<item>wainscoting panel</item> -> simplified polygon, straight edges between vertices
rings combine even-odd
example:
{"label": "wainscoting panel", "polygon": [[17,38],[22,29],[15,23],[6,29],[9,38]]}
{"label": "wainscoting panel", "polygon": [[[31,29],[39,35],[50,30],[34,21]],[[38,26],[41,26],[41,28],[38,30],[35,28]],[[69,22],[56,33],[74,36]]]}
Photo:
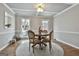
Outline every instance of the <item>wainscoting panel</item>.
{"label": "wainscoting panel", "polygon": [[55,35],[56,40],[60,41],[67,44],[73,46],[71,47],[79,48],[79,33],[73,32],[74,33],[70,32],[56,32],[54,33]]}
{"label": "wainscoting panel", "polygon": [[1,50],[8,45],[9,41],[12,40],[14,35],[15,35],[14,31],[10,31],[10,30],[7,32],[1,32],[0,35],[0,50]]}

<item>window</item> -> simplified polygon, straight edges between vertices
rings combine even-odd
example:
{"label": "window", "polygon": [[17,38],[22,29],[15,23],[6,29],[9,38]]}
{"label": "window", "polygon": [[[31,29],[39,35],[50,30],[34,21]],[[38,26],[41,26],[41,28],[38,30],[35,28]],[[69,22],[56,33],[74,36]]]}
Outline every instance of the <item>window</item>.
{"label": "window", "polygon": [[22,23],[21,28],[22,28],[22,32],[24,32],[30,29],[30,20],[28,19],[22,19]]}
{"label": "window", "polygon": [[43,30],[48,30],[48,20],[44,20],[43,22],[42,20],[42,26]]}
{"label": "window", "polygon": [[13,17],[7,12],[5,12],[5,24],[4,22],[5,28],[7,28],[11,27],[12,23],[11,24]]}

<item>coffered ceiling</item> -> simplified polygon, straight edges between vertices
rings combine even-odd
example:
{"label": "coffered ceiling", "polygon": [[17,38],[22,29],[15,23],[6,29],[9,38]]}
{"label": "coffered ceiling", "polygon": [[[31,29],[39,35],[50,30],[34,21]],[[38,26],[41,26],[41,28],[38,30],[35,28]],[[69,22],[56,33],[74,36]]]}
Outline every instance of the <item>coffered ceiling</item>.
{"label": "coffered ceiling", "polygon": [[73,4],[67,3],[69,4],[65,3],[44,3],[45,5],[44,12],[39,13],[37,12],[35,7],[36,3],[7,3],[8,6],[13,9],[15,13],[19,15],[32,16],[37,16],[35,15],[42,16],[53,16],[65,9],[71,6]]}

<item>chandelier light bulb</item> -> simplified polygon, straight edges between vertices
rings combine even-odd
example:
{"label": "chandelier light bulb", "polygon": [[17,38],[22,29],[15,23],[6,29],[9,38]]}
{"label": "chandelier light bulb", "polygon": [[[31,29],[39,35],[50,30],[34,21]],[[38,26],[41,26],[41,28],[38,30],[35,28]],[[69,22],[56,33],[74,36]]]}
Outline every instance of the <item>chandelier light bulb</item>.
{"label": "chandelier light bulb", "polygon": [[37,12],[43,12],[44,10],[45,5],[41,3],[37,4],[36,5]]}

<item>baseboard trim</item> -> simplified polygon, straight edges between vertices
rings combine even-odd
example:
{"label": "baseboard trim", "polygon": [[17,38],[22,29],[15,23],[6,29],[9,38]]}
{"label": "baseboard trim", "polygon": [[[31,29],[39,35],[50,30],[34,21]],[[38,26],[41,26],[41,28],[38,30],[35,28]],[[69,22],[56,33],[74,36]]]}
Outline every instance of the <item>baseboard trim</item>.
{"label": "baseboard trim", "polygon": [[1,51],[6,48],[9,44],[10,43],[7,44],[1,48],[0,47],[0,51]]}
{"label": "baseboard trim", "polygon": [[68,45],[74,48],[79,49],[79,47],[76,46],[68,43],[59,39],[55,39],[60,42]]}

